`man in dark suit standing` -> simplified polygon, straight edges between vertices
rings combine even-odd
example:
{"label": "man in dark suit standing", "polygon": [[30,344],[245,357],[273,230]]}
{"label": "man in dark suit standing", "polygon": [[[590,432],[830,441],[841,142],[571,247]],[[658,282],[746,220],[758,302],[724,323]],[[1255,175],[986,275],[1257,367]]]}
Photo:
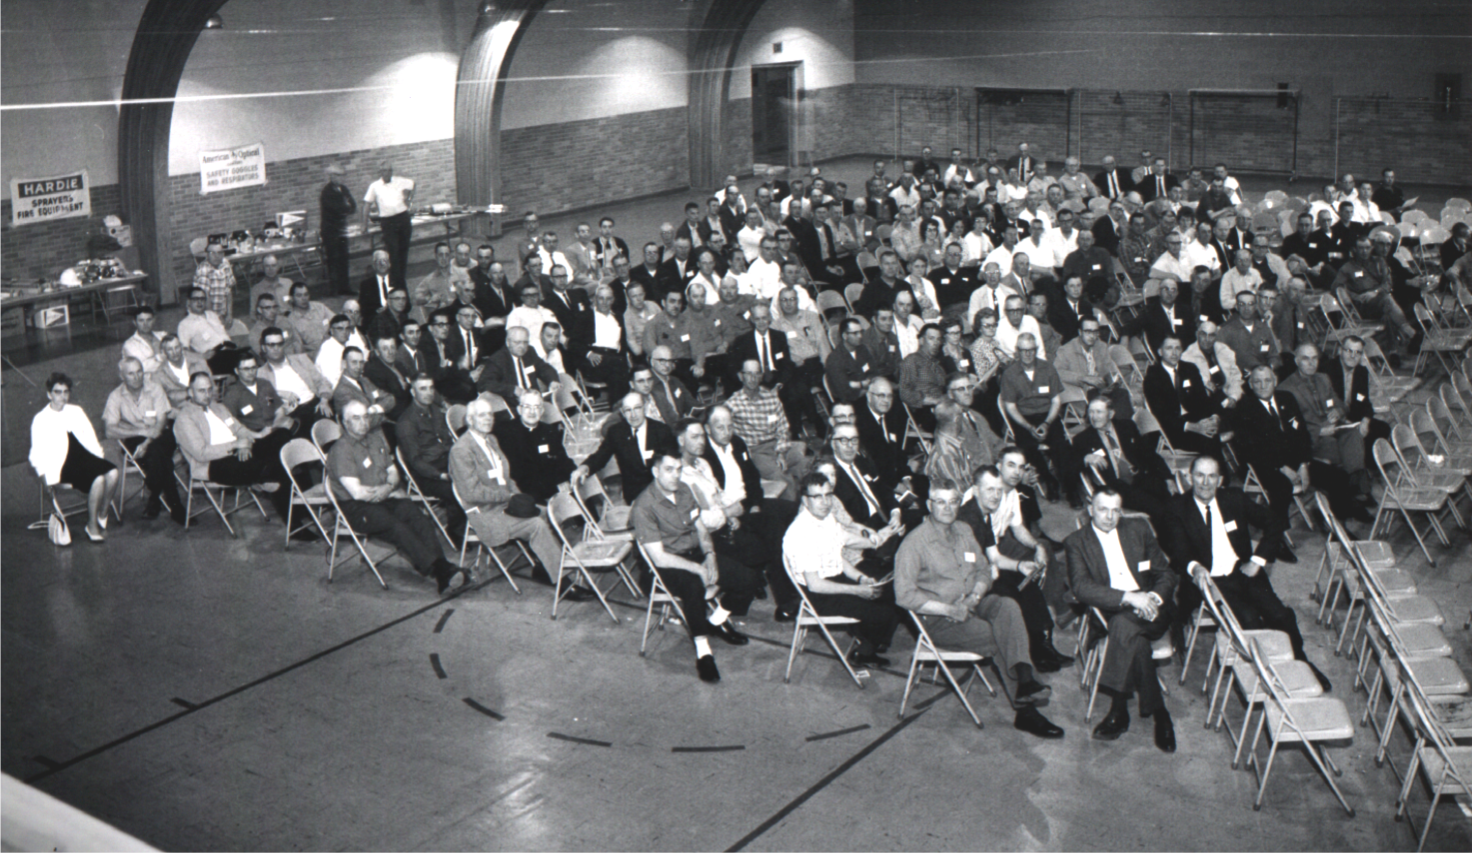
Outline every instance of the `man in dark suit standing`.
{"label": "man in dark suit standing", "polygon": [[[1109,204],[1106,215],[1095,220],[1090,229],[1094,237],[1097,246],[1116,256],[1128,222],[1124,203],[1119,199],[1114,199]],[[1121,173],[1120,178],[1128,178]]]}
{"label": "man in dark suit standing", "polygon": [[504,320],[519,303],[501,262],[492,260],[470,271],[474,285],[473,304],[486,324],[482,331],[488,349],[492,352],[504,346],[505,336]]}
{"label": "man in dark suit standing", "polygon": [[604,431],[602,441],[598,447],[573,473],[572,480],[575,487],[590,474],[595,474],[603,469],[611,458],[617,460],[625,503],[630,504],[653,481],[652,464],[661,449],[677,452],[673,435],[667,425],[645,417],[645,400],[641,394],[632,392],[622,398],[620,405],[621,418],[611,419]]}
{"label": "man in dark suit standing", "polygon": [[[1269,629],[1287,634],[1296,660],[1307,661],[1295,611],[1283,603],[1274,591],[1266,570],[1277,555],[1282,531],[1276,514],[1250,500],[1238,489],[1221,489],[1220,463],[1215,459],[1204,455],[1193,462],[1191,470],[1192,492],[1175,497],[1173,523],[1167,527],[1172,566],[1185,582],[1200,572],[1209,574],[1244,630]],[[1185,618],[1200,600],[1199,593],[1188,598],[1183,587],[1181,615]],[[1311,662],[1310,666],[1326,692],[1331,689],[1328,679]],[[1261,534],[1256,549],[1252,545],[1249,526],[1257,527]]]}
{"label": "man in dark suit standing", "polygon": [[1154,535],[1143,521],[1122,519],[1122,503],[1119,494],[1109,489],[1096,492],[1087,509],[1091,523],[1068,536],[1064,542],[1068,574],[1073,595],[1085,606],[1099,609],[1108,622],[1108,646],[1098,679],[1098,690],[1111,697],[1111,709],[1092,734],[1098,740],[1115,740],[1129,728],[1128,697],[1137,693],[1140,717],[1153,717],[1155,742],[1160,751],[1175,752],[1173,724],[1163,701],[1152,647],[1164,640],[1172,618],[1176,579]]}
{"label": "man in dark suit standing", "polygon": [[1220,408],[1213,400],[1195,365],[1181,360],[1183,349],[1180,338],[1169,336],[1164,339],[1159,350],[1160,360],[1147,369],[1143,383],[1143,391],[1148,407],[1172,447],[1177,450],[1220,456]]}

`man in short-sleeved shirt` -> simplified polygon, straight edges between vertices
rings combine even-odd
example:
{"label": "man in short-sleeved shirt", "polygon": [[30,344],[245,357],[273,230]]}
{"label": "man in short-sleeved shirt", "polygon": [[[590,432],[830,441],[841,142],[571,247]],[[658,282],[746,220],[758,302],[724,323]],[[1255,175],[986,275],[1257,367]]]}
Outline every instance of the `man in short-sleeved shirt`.
{"label": "man in short-sleeved shirt", "polygon": [[393,281],[406,282],[405,274],[409,247],[412,233],[411,214],[415,185],[413,179],[401,176],[394,176],[393,163],[384,163],[380,170],[380,178],[369,185],[364,197],[364,229],[366,233],[370,224],[370,215],[374,214],[378,216],[385,248],[389,252]]}
{"label": "man in short-sleeved shirt", "polygon": [[141,361],[126,355],[118,365],[122,383],[109,394],[102,412],[106,438],[121,441],[140,463],[149,493],[144,512],[144,518],[157,518],[165,502],[173,518],[182,524],[184,520],[184,507],[178,496],[173,471],[173,458],[177,446],[172,429],[173,408],[163,388],[145,374]]}

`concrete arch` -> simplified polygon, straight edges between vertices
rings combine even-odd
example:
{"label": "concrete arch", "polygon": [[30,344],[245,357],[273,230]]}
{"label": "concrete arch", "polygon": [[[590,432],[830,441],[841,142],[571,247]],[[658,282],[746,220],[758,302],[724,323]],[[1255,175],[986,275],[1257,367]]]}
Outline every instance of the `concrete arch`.
{"label": "concrete arch", "polygon": [[123,82],[118,137],[118,171],[122,208],[130,224],[143,269],[149,270],[161,302],[172,302],[178,288],[173,280],[169,226],[168,163],[173,104],[187,60],[209,17],[217,13],[227,0],[150,0],[144,10],[131,48]]}
{"label": "concrete arch", "polygon": [[730,81],[740,42],[765,0],[712,0],[699,29],[691,52],[688,103],[690,187],[704,189],[713,189],[723,176],[724,110],[729,98]]}
{"label": "concrete arch", "polygon": [[461,203],[481,205],[500,201],[501,175],[500,132],[506,82],[505,76],[510,67],[515,51],[531,22],[548,0],[487,0],[481,7],[473,35],[461,58],[457,79],[454,134],[457,194]]}

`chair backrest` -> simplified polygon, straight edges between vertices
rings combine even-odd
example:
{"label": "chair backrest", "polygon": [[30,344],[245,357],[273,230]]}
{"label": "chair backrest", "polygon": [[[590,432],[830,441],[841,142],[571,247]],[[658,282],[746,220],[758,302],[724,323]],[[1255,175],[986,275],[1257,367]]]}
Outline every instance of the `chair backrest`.
{"label": "chair backrest", "polygon": [[1262,650],[1260,641],[1255,637],[1248,641],[1248,653],[1247,657],[1257,675],[1259,687],[1266,692],[1266,701],[1276,708],[1281,715],[1280,722],[1282,726],[1292,731],[1305,742],[1309,741],[1302,729],[1293,717],[1291,707],[1286,701],[1291,699],[1291,695],[1270,659]]}
{"label": "chair backrest", "polygon": [[1253,648],[1249,645],[1247,637],[1229,604],[1208,572],[1198,572],[1196,582],[1204,601],[1217,625],[1225,630],[1235,652],[1240,656],[1249,657],[1254,654]]}
{"label": "chair backrest", "polygon": [[826,290],[818,292],[816,303],[819,314],[827,321],[830,310],[845,313],[853,310],[843,295],[835,291]]}
{"label": "chair backrest", "polygon": [[462,497],[458,490],[458,486],[454,484],[452,479],[452,493],[456,501],[463,510],[469,511],[471,508]]}
{"label": "chair backrest", "polygon": [[850,311],[853,311],[853,307],[858,301],[863,293],[864,287],[864,283],[851,283],[844,288],[844,298],[850,307]]}
{"label": "chair backrest", "polygon": [[342,433],[342,428],[337,422],[329,419],[321,419],[314,423],[311,430],[312,442],[325,457],[327,447],[340,438]]}
{"label": "chair backrest", "polygon": [[446,411],[446,423],[453,435],[460,436],[466,428],[466,413],[467,409],[466,405],[457,403],[449,406]]}
{"label": "chair backrest", "polygon": [[305,439],[297,438],[289,441],[280,448],[280,463],[289,475],[297,467],[305,463],[325,461],[323,455],[312,443]]}
{"label": "chair backrest", "polygon": [[569,519],[576,517],[587,520],[580,505],[570,493],[558,492],[552,496],[547,505],[545,512],[548,521],[565,548],[571,550],[574,544],[562,526]]}
{"label": "chair backrest", "polygon": [[655,593],[663,593],[667,598],[681,618],[688,625],[683,609],[678,599],[671,594],[668,587],[664,583],[660,569],[644,545],[636,540],[635,544],[640,555],[652,573],[652,582],[650,592],[650,608],[654,603]]}
{"label": "chair backrest", "polygon": [[1334,292],[1340,308],[1348,320],[1356,325],[1362,325],[1363,321],[1356,308],[1345,287],[1341,286],[1336,288]]}
{"label": "chair backrest", "polygon": [[1388,440],[1381,438],[1377,438],[1372,445],[1372,454],[1386,489],[1393,494],[1404,478],[1405,474],[1395,450]]}
{"label": "chair backrest", "polygon": [[[1450,447],[1427,409],[1412,409],[1409,414],[1410,428],[1418,439],[1423,450],[1433,453],[1445,455],[1450,455]],[[1428,398],[1428,403],[1436,398]]]}
{"label": "chair backrest", "polygon": [[1427,453],[1416,433],[1408,425],[1397,423],[1392,425],[1392,444],[1395,452],[1401,463],[1405,468],[1405,472],[1408,477],[1415,478],[1415,469],[1421,465],[1430,466],[1430,461],[1426,459]]}
{"label": "chair backrest", "polygon": [[792,584],[799,594],[803,607],[815,616],[821,616],[809,599],[807,588],[799,581],[798,574],[794,571],[789,557],[784,549],[782,557],[783,568]]}
{"label": "chair backrest", "polygon": [[1472,372],[1472,358],[1463,362],[1463,373],[1452,375],[1452,384],[1461,409],[1465,416],[1472,416]]}
{"label": "chair backrest", "polygon": [[399,468],[404,475],[406,488],[411,494],[417,496],[421,494],[417,481],[413,473],[410,469],[403,455],[402,447],[395,447],[394,452],[395,458]]}
{"label": "chair backrest", "polygon": [[1452,413],[1448,403],[1449,396],[1454,395],[1455,391],[1448,383],[1442,382],[1438,395],[1428,397],[1426,404],[1427,413],[1443,439],[1449,442],[1462,438],[1463,432],[1459,423]]}

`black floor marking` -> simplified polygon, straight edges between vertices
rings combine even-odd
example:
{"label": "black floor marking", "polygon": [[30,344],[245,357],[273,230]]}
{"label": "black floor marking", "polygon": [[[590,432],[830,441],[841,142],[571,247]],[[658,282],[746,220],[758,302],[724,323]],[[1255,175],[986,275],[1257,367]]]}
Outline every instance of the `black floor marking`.
{"label": "black floor marking", "polygon": [[829,739],[869,729],[871,728],[869,724],[864,724],[827,733],[819,734],[807,737],[804,741],[812,742]]}
{"label": "black floor marking", "polygon": [[472,698],[467,697],[462,700],[469,707],[481,713],[498,721],[505,721],[505,716],[481,704]]}
{"label": "black floor marking", "polygon": [[[277,678],[403,623],[452,601],[455,596],[450,596],[429,603],[402,616],[263,676],[174,714],[78,755],[25,779],[29,783],[42,779],[163,727],[187,716]],[[483,584],[462,588],[460,592],[477,589]]]}
{"label": "black floor marking", "polygon": [[431,665],[438,679],[443,679],[447,678],[447,674],[442,665],[438,653],[431,653],[429,657]]}
{"label": "black floor marking", "polygon": [[926,710],[922,709],[900,721],[783,807],[726,850],[728,852],[740,851],[780,822],[814,796],[920,717]]}
{"label": "black floor marking", "polygon": [[724,746],[676,746],[671,748],[671,752],[676,753],[698,753],[717,752],[742,751],[746,749],[744,745],[728,745]]}
{"label": "black floor marking", "polygon": [[613,747],[612,743],[603,741],[567,735],[556,732],[549,732],[545,735],[550,738],[569,742],[594,746],[606,747]]}
{"label": "black floor marking", "polygon": [[189,710],[193,710],[199,707],[195,704],[190,702],[179,697],[173,697],[170,701],[176,705]]}
{"label": "black floor marking", "polygon": [[61,764],[43,755],[38,754],[30,757],[35,761],[52,769],[59,768]]}
{"label": "black floor marking", "polygon": [[455,611],[455,609],[451,608],[445,611],[434,627],[433,632],[437,634],[441,632],[444,626],[450,617]]}

